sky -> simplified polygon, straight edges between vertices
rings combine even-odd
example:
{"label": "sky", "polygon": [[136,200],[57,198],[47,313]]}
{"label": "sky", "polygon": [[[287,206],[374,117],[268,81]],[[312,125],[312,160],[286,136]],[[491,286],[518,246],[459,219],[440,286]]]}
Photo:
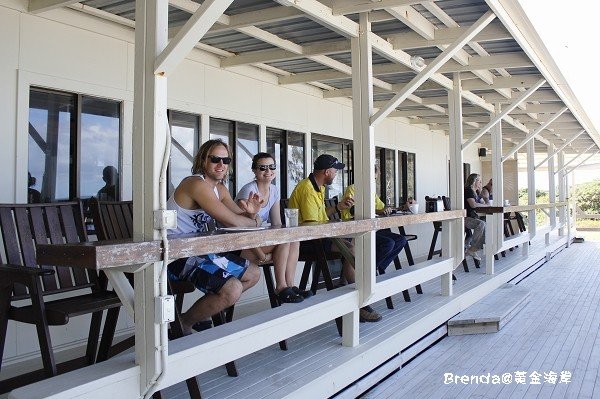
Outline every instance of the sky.
{"label": "sky", "polygon": [[[597,41],[600,36],[600,25],[596,17],[600,14],[600,2],[596,0],[572,0],[568,2],[553,0],[518,0],[561,71],[590,119],[600,133],[600,108],[598,98],[600,91],[600,81],[597,74],[600,57]],[[600,177],[600,165],[595,165],[590,168],[575,172],[574,183],[579,183],[592,180]],[[544,188],[537,183],[548,179],[540,177],[535,180],[538,187]]]}

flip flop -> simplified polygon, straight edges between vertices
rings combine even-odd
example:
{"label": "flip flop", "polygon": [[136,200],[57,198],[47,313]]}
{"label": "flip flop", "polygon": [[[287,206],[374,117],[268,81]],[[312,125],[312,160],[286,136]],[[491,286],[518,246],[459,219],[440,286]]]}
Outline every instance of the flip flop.
{"label": "flip flop", "polygon": [[286,287],[278,293],[276,294],[279,302],[282,303],[298,303],[303,301],[304,299],[301,295],[296,293],[291,287]]}

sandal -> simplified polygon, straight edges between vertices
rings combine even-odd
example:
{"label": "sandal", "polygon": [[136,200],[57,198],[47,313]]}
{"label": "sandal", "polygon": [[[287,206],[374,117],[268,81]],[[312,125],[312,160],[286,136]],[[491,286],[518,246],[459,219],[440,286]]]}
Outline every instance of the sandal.
{"label": "sandal", "polygon": [[295,286],[291,287],[291,288],[294,292],[295,293],[301,296],[305,299],[313,296],[313,295],[312,291],[308,290],[302,290]]}
{"label": "sandal", "polygon": [[276,293],[277,298],[280,303],[298,303],[303,301],[304,299],[301,295],[296,293],[291,287],[286,287],[278,293]]}
{"label": "sandal", "polygon": [[202,320],[202,321],[195,323],[192,327],[193,330],[197,332],[199,332],[212,328],[213,325],[212,320]]}

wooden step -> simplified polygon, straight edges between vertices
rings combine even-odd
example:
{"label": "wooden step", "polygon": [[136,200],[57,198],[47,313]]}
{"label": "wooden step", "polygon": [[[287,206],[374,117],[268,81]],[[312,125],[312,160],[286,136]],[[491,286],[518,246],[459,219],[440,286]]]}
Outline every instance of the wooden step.
{"label": "wooden step", "polygon": [[477,303],[471,306],[448,321],[448,335],[465,335],[470,334],[493,333],[497,332],[521,310],[530,302],[530,291],[525,288],[511,284],[504,284]]}

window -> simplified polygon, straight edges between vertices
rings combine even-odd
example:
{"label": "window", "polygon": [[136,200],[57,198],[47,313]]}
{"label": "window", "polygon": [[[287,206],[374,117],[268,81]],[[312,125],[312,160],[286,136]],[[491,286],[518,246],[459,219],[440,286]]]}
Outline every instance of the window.
{"label": "window", "polygon": [[394,207],[397,206],[396,199],[396,170],[394,150],[384,148],[376,147],[375,152],[377,164],[380,166],[380,175],[376,191],[382,201],[386,204]]}
{"label": "window", "polygon": [[172,139],[168,181],[169,179],[169,185],[168,195],[170,196],[174,190],[184,178],[190,175],[194,157],[199,149],[200,118],[198,115],[188,114],[176,111],[169,111],[169,120]]}
{"label": "window", "polygon": [[320,135],[312,135],[312,156],[313,162],[320,154],[329,154],[335,157],[347,166],[342,171],[338,172],[335,180],[332,185],[326,186],[326,190],[325,194],[326,198],[332,198],[336,196],[342,197],[345,187],[353,183],[353,151],[352,142],[348,140],[338,139]]}
{"label": "window", "polygon": [[[305,176],[305,157],[304,134],[282,130],[267,128],[266,136],[267,148],[267,152],[273,155],[278,166],[274,183],[280,191],[281,198],[288,198],[295,187]],[[283,183],[282,176],[286,176],[285,183]]]}
{"label": "window", "polygon": [[399,163],[399,199],[403,205],[409,198],[417,199],[416,186],[416,155],[413,153],[399,151],[398,155]]}
{"label": "window", "polygon": [[121,102],[36,88],[31,88],[30,93],[29,124],[29,141],[28,146],[29,156],[28,171],[30,175],[28,202],[53,202],[102,195],[107,199],[116,200],[120,198],[119,182],[120,158]]}
{"label": "window", "polygon": [[235,197],[236,193],[241,187],[254,179],[254,175],[251,169],[251,165],[252,157],[258,152],[259,146],[259,129],[257,125],[240,122],[211,118],[210,123],[210,139],[221,139],[230,146],[235,162],[235,166],[232,171],[230,166],[230,174],[228,187],[231,195]]}

